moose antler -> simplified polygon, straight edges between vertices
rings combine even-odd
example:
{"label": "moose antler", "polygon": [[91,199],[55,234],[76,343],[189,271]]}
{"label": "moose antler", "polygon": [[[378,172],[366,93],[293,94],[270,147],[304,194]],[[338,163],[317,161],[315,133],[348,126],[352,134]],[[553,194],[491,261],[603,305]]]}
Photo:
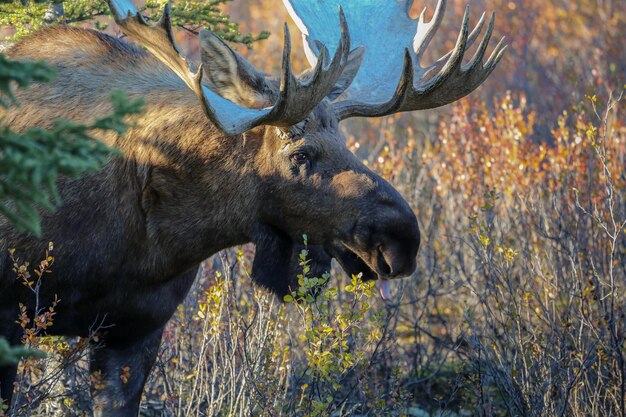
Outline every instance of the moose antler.
{"label": "moose antler", "polygon": [[[340,120],[351,117],[375,117],[400,112],[433,108],[450,103],[470,93],[487,78],[501,58],[506,48],[502,38],[486,62],[482,62],[493,31],[495,14],[491,18],[486,32],[473,58],[466,64],[462,64],[465,52],[478,37],[484,25],[484,13],[473,31],[469,34],[469,5],[467,6],[456,44],[452,50],[430,66],[423,68],[420,63],[426,49],[441,23],[447,1],[439,0],[433,18],[426,24],[423,11],[419,19],[412,19],[408,14],[413,0],[392,1],[386,0],[320,0],[315,2],[306,0],[283,0],[294,20],[303,33],[309,61],[314,62],[319,54],[317,41],[333,47],[334,25],[335,19],[326,12],[340,5],[351,25],[351,37],[355,45],[365,45],[365,55],[360,69],[351,85],[341,97],[344,101],[336,102],[333,106]],[[370,22],[377,22],[374,29]]]}
{"label": "moose antler", "polygon": [[107,0],[116,22],[125,33],[144,45],[151,53],[175,72],[199,97],[207,117],[222,131],[230,135],[236,135],[260,125],[269,125],[285,127],[291,126],[303,120],[317,104],[326,97],[341,75],[350,50],[349,33],[343,12],[339,10],[341,34],[332,60],[330,60],[327,48],[321,44],[320,57],[307,80],[298,80],[291,70],[290,49],[290,36],[286,23],[280,90],[278,98],[272,106],[264,109],[254,109],[243,107],[220,96],[202,84],[202,65],[196,72],[192,72],[189,63],[182,55],[175,41],[171,25],[170,6],[166,4],[159,22],[154,25],[149,24],[129,0]]}

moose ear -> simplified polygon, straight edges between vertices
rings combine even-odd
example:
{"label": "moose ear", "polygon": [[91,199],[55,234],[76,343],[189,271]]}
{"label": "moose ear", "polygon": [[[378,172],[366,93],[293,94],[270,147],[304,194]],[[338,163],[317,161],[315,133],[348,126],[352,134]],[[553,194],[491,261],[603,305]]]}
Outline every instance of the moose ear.
{"label": "moose ear", "polygon": [[[304,245],[300,244],[294,244],[289,237],[275,228],[268,226],[263,226],[256,230],[252,239],[256,246],[256,250],[252,268],[252,276],[255,282],[270,290],[282,299],[286,295],[297,288],[298,284],[297,276],[303,272],[299,257]],[[330,271],[331,258],[321,246],[307,246],[310,270],[309,276],[320,277],[325,273]]]}
{"label": "moose ear", "polygon": [[347,59],[347,62],[341,75],[335,85],[327,96],[330,101],[334,100],[342,94],[350,85],[358,72],[364,56],[365,49],[362,45],[350,52]]}
{"label": "moose ear", "polygon": [[205,80],[209,82],[212,89],[223,97],[237,104],[251,108],[260,108],[269,105],[270,91],[263,74],[255,69],[250,63],[238,54],[216,35],[203,29],[200,33],[200,41],[201,59],[204,72]]}

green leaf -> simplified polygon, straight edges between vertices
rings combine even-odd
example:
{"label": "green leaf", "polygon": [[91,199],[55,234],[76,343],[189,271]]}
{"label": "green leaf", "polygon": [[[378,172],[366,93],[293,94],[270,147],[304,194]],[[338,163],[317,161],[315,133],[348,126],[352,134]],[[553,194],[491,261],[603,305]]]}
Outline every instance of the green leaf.
{"label": "green leaf", "polygon": [[[0,126],[0,215],[4,216],[20,230],[28,231],[36,236],[41,236],[40,219],[40,210],[55,210],[62,202],[56,183],[59,175],[76,178],[85,173],[97,170],[111,157],[120,153],[118,150],[108,147],[92,136],[93,131],[113,131],[122,135],[127,129],[126,116],[141,113],[143,103],[142,99],[129,99],[125,93],[117,91],[111,97],[113,108],[112,114],[95,120],[90,124],[79,124],[65,120],[56,120],[50,130],[34,127],[20,133],[12,131],[8,126]],[[14,82],[21,87],[26,87],[36,81],[49,81],[55,73],[43,63],[25,63],[8,60],[0,53],[0,95],[2,103],[17,104],[9,86]]]}

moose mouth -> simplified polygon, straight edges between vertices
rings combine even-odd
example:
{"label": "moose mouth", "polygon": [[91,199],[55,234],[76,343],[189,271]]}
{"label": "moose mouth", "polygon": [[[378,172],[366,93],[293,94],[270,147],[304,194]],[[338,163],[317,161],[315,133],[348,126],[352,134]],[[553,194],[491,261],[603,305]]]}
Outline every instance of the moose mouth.
{"label": "moose mouth", "polygon": [[354,251],[343,245],[334,247],[331,251],[331,254],[339,263],[344,270],[349,276],[361,274],[361,279],[364,281],[378,280],[379,290],[381,297],[387,301],[390,297],[389,273],[391,269],[387,263],[380,248],[377,248],[376,261],[376,271]]}

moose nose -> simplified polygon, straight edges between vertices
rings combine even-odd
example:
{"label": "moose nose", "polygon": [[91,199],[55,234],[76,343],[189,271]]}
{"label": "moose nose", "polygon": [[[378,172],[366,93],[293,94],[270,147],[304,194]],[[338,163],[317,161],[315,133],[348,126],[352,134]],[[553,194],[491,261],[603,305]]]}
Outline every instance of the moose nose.
{"label": "moose nose", "polygon": [[376,262],[378,273],[385,278],[396,278],[410,275],[416,270],[416,260],[417,250],[419,243],[419,234],[417,234],[417,242],[410,242],[393,238],[393,236],[384,244],[379,244],[377,248],[377,253]]}
{"label": "moose nose", "polygon": [[420,233],[416,216],[407,204],[403,202],[405,204],[398,204],[392,209],[386,211],[387,215],[382,218],[377,226],[378,232],[376,238],[377,244],[375,247],[375,263],[377,271],[382,277],[389,278],[395,278],[410,275],[416,270],[416,259],[417,253],[420,243]]}

